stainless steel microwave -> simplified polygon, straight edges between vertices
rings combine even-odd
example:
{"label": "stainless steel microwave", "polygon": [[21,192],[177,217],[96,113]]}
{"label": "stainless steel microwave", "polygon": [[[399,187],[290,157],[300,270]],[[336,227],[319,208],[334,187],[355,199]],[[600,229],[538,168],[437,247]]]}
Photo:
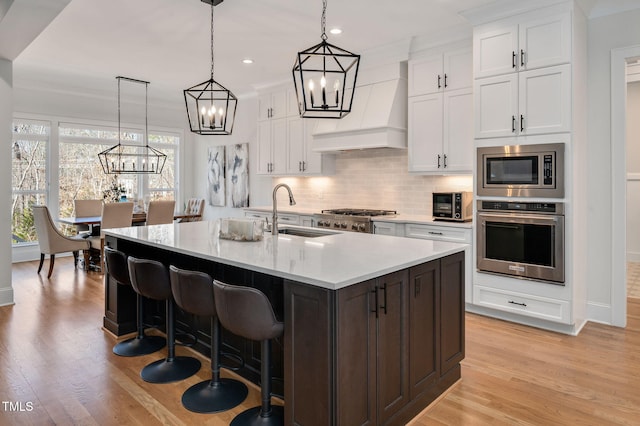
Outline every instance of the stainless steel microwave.
{"label": "stainless steel microwave", "polygon": [[564,198],[564,144],[559,142],[554,144],[543,144],[485,147],[477,148],[477,195],[482,196]]}
{"label": "stainless steel microwave", "polygon": [[438,192],[433,194],[433,199],[432,212],[434,220],[442,220],[463,222],[472,220],[473,212],[473,207],[472,203],[473,195],[471,192]]}

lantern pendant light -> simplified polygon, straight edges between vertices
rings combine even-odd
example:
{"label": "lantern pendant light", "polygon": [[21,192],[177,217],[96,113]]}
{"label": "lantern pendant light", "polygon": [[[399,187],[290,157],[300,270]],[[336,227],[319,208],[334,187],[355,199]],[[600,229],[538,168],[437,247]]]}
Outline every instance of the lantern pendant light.
{"label": "lantern pendant light", "polygon": [[190,129],[192,132],[203,135],[228,135],[232,134],[237,104],[237,99],[233,93],[214,80],[214,6],[220,4],[222,0],[202,1],[211,4],[211,37],[210,41],[211,51],[211,74],[209,80],[184,90],[184,95]]}
{"label": "lantern pendant light", "polygon": [[351,110],[358,71],[360,56],[338,47],[327,42],[326,28],[326,14],[327,0],[323,0],[323,6],[321,22],[321,39],[320,43],[298,53],[292,70],[300,116],[304,118],[332,118],[339,119],[348,114]]}
{"label": "lantern pendant light", "polygon": [[[167,155],[158,150],[153,148],[148,145],[148,88],[149,82],[120,76],[116,77],[118,84],[118,144],[97,154],[105,174],[160,174],[166,161]],[[121,80],[145,85],[145,126],[144,137],[146,141],[144,145],[121,144],[121,137],[122,133],[121,128]]]}

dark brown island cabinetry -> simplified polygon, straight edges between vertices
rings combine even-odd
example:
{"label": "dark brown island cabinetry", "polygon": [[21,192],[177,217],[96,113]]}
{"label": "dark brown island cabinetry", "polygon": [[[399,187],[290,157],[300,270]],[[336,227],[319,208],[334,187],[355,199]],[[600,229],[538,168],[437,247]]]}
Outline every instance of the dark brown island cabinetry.
{"label": "dark brown island cabinetry", "polygon": [[[335,290],[252,270],[252,266],[231,265],[195,254],[180,253],[141,241],[107,235],[107,244],[130,255],[158,260],[166,264],[205,272],[222,281],[255,287],[267,294],[276,314],[285,324],[285,334],[282,340],[275,343],[272,361],[273,390],[285,398],[285,424],[311,426],[404,425],[460,378],[460,362],[464,357],[464,251],[459,252]],[[135,330],[135,295],[130,287],[118,285],[105,276],[105,308],[104,327],[118,336]],[[245,360],[237,373],[259,384],[260,354],[255,343],[223,331],[223,351]],[[209,320],[176,312],[178,332],[195,334],[199,338],[193,348],[208,356],[210,352]],[[150,301],[145,310],[150,317],[164,317],[163,307]]]}
{"label": "dark brown island cabinetry", "polygon": [[460,362],[464,357],[464,252],[449,256],[341,289],[334,292],[290,282],[285,282],[285,316],[294,325],[285,332],[285,395],[296,395],[287,411],[287,423],[297,425],[403,425],[460,378]]}

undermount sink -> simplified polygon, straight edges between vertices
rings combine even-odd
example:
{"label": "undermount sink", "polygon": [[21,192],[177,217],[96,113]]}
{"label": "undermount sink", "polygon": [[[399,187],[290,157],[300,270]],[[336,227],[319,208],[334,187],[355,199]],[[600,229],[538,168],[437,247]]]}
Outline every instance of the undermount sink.
{"label": "undermount sink", "polygon": [[331,235],[338,234],[335,232],[320,230],[305,229],[293,228],[285,227],[287,228],[280,228],[278,231],[279,234],[283,234],[304,237],[311,238]]}

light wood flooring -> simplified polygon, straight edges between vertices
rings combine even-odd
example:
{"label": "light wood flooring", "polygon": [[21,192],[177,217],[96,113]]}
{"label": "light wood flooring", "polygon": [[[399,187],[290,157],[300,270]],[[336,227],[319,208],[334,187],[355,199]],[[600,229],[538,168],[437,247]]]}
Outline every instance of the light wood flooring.
{"label": "light wood flooring", "polygon": [[[0,308],[0,425],[73,425],[111,425],[194,424],[227,425],[233,416],[246,408],[259,404],[259,390],[253,386],[244,404],[228,413],[209,415],[191,413],[180,405],[181,393],[194,383],[209,378],[208,360],[203,358],[203,367],[196,376],[174,384],[159,385],[146,383],[139,378],[139,371],[144,365],[163,356],[164,351],[138,358],[121,358],[111,353],[115,338],[101,329],[104,297],[101,274],[76,271],[69,257],[57,260],[52,280],[36,274],[37,262],[13,264],[12,271],[16,305]],[[466,318],[466,357],[462,364],[462,379],[411,423],[419,425],[640,425],[640,299],[629,299],[628,327],[624,329],[589,323],[576,338],[470,314]],[[188,352],[183,348],[178,348],[179,355]]]}
{"label": "light wood flooring", "polygon": [[634,298],[640,298],[640,262],[627,262],[627,296]]}

